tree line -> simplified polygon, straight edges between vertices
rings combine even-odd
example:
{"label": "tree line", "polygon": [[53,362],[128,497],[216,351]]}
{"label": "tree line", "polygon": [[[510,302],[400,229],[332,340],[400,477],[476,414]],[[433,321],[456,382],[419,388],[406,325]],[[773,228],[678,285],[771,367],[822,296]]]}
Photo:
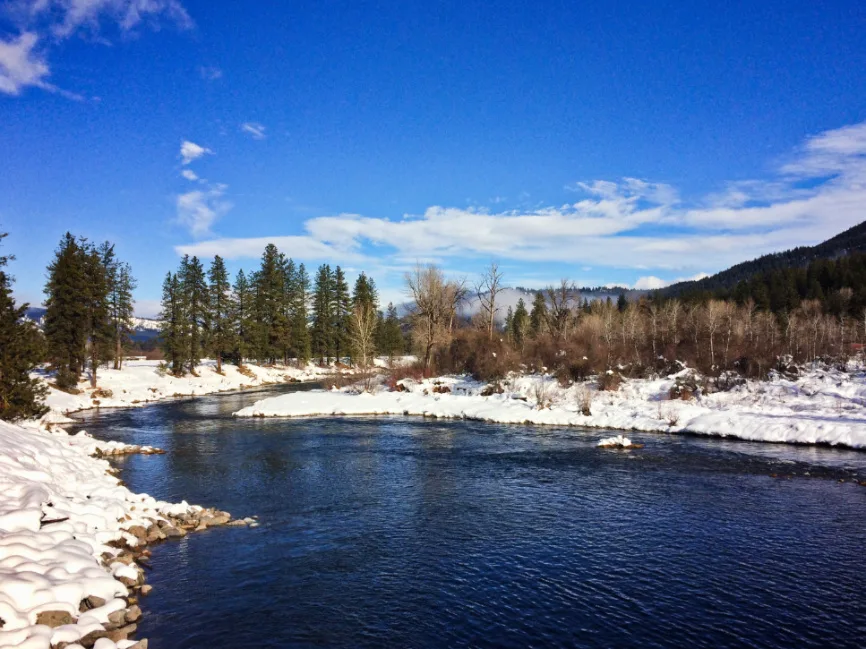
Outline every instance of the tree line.
{"label": "tree line", "polygon": [[171,372],[177,375],[193,372],[204,356],[215,358],[219,373],[225,360],[241,367],[248,360],[263,364],[288,363],[304,364],[312,359],[324,364],[336,361],[368,367],[376,354],[392,357],[403,351],[404,339],[396,308],[390,303],[385,312],[379,310],[378,292],[372,278],[361,272],[350,291],[345,273],[340,266],[320,265],[312,282],[303,263],[297,264],[278,250],[274,244],[265,247],[258,269],[251,272],[240,270],[231,283],[223,258],[216,256],[206,269],[197,257],[184,256],[177,271],[167,273],[163,283],[162,309],[160,315],[162,349]]}

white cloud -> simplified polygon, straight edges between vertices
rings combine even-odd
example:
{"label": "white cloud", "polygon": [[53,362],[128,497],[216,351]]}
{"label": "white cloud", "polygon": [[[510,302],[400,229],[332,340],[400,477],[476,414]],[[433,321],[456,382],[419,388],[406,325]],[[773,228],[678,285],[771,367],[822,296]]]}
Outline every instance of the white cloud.
{"label": "white cloud", "polygon": [[0,39],[0,92],[18,96],[24,87],[35,87],[76,100],[83,99],[80,95],[62,89],[46,81],[50,71],[46,49],[34,51],[37,41],[47,42],[56,47],[60,41],[81,32],[94,36],[99,35],[103,24],[109,24],[123,34],[146,23],[158,28],[161,21],[169,21],[181,28],[191,28],[192,22],[183,6],[176,0],[11,0],[3,10],[17,27],[18,35]]}
{"label": "white cloud", "polygon": [[241,124],[241,130],[250,135],[253,139],[260,140],[266,137],[265,130],[266,132],[266,127],[260,123],[252,122],[248,122]]}
{"label": "white cloud", "polygon": [[207,154],[213,154],[213,151],[190,141],[183,141],[181,145],[179,154],[182,160],[182,165],[188,165],[193,161]]}
{"label": "white cloud", "polygon": [[179,195],[176,202],[178,222],[187,228],[194,237],[199,237],[209,235],[212,224],[221,216],[228,212],[232,206],[230,202],[223,200],[223,196],[227,187],[223,185],[216,185],[206,190],[195,190]]}
{"label": "white cloud", "polygon": [[338,249],[328,244],[311,237],[310,236],[288,236],[245,238],[221,238],[197,243],[178,246],[175,249],[178,254],[188,254],[206,258],[218,255],[227,259],[258,258],[267,244],[273,243],[286,255],[296,260],[337,260],[341,263],[367,261],[366,257],[356,252]]}
{"label": "white cloud", "polygon": [[709,274],[702,272],[690,277],[682,277],[672,280],[664,280],[655,276],[643,276],[638,279],[633,286],[634,289],[641,290],[657,290],[676,283],[687,281],[697,281],[709,277]]}
{"label": "white cloud", "polygon": [[203,66],[198,69],[202,78],[206,80],[211,81],[217,80],[223,77],[223,71],[217,67],[213,67]]}
{"label": "white cloud", "polygon": [[199,179],[196,173],[190,169],[183,169],[180,174],[186,179],[191,181],[195,181]]}
{"label": "white cloud", "polygon": [[45,88],[49,86],[44,79],[51,73],[44,57],[33,51],[39,38],[34,32],[25,32],[14,38],[7,40],[0,39],[0,91],[12,95],[19,95],[23,87],[32,86]]}
{"label": "white cloud", "polygon": [[[340,252],[371,257],[387,255],[397,262],[430,257],[445,260],[464,258],[561,263],[580,266],[670,270],[716,270],[766,253],[818,242],[862,221],[866,202],[866,123],[829,131],[809,139],[775,177],[730,185],[726,193],[709,195],[686,204],[672,186],[627,177],[617,182],[601,180],[578,183],[570,188],[586,194],[575,202],[557,206],[494,212],[483,209],[431,206],[422,214],[395,219],[348,214],[307,219],[303,241],[318,243]],[[658,286],[658,274],[645,273],[640,286]],[[247,251],[252,257],[261,254],[257,244]],[[243,249],[241,240],[232,240],[235,251]]]}

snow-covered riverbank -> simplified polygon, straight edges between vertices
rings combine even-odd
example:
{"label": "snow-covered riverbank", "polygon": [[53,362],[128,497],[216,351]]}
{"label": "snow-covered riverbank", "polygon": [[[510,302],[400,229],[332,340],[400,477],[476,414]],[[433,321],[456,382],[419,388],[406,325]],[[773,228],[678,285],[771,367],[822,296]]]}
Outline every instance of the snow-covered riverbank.
{"label": "snow-covered riverbank", "polygon": [[31,424],[26,427],[0,422],[0,646],[39,649],[61,646],[106,649],[145,646],[129,639],[141,614],[136,601],[146,588],[137,558],[147,555],[146,544],[167,538],[183,536],[192,529],[229,523],[229,514],[182,503],[172,504],[129,491],[112,474],[109,462],[90,456],[94,453],[110,454],[148,450],[97,440],[81,434],[72,437],[61,431],[52,432]]}
{"label": "snow-covered riverbank", "polygon": [[132,361],[125,364],[122,370],[99,369],[97,389],[90,388],[89,380],[83,380],[78,387],[78,395],[56,389],[48,378],[49,391],[45,404],[51,409],[47,421],[57,420],[59,415],[97,407],[106,408],[133,407],[168,398],[184,396],[198,396],[220,392],[246,389],[280,383],[318,380],[334,372],[333,368],[323,368],[310,364],[302,368],[278,366],[268,367],[247,364],[242,371],[234,365],[223,364],[222,374],[217,374],[215,362],[206,360],[197,368],[198,377],[190,374],[181,377],[176,377],[159,369],[159,361]]}
{"label": "snow-covered riverbank", "polygon": [[[866,449],[866,374],[860,368],[844,372],[832,369],[813,369],[794,379],[776,377],[766,382],[750,381],[727,392],[720,392],[685,401],[669,397],[677,375],[653,380],[629,379],[617,391],[601,392],[592,384],[562,387],[553,379],[536,375],[512,377],[501,383],[502,393],[486,394],[491,388],[465,377],[448,376],[420,381],[404,380],[399,383],[404,391],[383,391],[357,394],[350,389],[296,393],[264,399],[234,414],[249,417],[298,417],[344,415],[413,415],[447,418],[461,418],[502,423],[576,426],[652,432],[683,432],[734,437],[755,441],[832,444]],[[580,413],[588,394],[591,399],[590,416]],[[539,408],[539,397],[550,405]]]}

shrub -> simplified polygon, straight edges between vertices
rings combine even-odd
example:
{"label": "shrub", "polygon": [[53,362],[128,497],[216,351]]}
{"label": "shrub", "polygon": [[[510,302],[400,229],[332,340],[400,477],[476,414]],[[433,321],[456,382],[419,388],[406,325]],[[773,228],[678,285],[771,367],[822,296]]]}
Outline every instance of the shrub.
{"label": "shrub", "polygon": [[598,389],[601,391],[618,391],[623,382],[623,378],[622,375],[609,369],[607,372],[601,374],[598,378]]}
{"label": "shrub", "polygon": [[593,394],[588,385],[581,385],[576,388],[575,395],[578,411],[585,416],[591,416],[591,406],[593,398]]}

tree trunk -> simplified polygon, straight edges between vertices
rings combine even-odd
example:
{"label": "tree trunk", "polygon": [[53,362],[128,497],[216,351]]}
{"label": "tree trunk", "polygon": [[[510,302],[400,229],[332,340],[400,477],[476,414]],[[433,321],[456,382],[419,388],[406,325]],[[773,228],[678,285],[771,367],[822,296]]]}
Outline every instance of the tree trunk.
{"label": "tree trunk", "polygon": [[222,372],[222,364],[221,353],[217,353],[216,355],[217,367],[217,373],[221,374]]}
{"label": "tree trunk", "polygon": [[118,337],[116,343],[115,355],[114,370],[122,370],[122,347],[120,337]]}

